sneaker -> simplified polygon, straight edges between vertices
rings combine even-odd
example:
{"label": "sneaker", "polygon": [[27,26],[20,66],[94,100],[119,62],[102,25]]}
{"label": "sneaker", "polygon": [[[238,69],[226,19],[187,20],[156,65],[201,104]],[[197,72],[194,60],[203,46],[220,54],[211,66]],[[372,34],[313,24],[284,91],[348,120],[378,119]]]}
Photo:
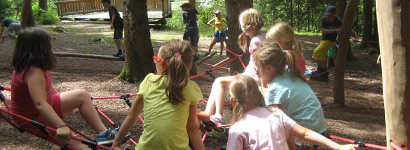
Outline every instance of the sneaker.
{"label": "sneaker", "polygon": [[201,131],[208,131],[208,132],[212,131],[212,129],[218,132],[222,132],[225,130],[222,128],[218,128],[218,127],[214,122],[210,121],[206,122],[202,122],[200,127]]}
{"label": "sneaker", "polygon": [[218,126],[220,126],[225,124],[221,115],[213,115],[210,117],[210,121],[213,122],[216,126],[217,127],[213,129],[218,132],[222,132],[225,130],[222,128]]}
{"label": "sneaker", "polygon": [[121,54],[116,57],[119,57],[123,59],[125,59],[125,54],[121,53],[123,54]]}
{"label": "sneaker", "polygon": [[117,50],[119,51],[115,54],[112,55],[115,57],[120,57],[122,54],[123,56],[123,54],[122,50]]}
{"label": "sneaker", "polygon": [[[108,146],[112,146],[111,145],[113,142],[119,130],[119,128],[115,128],[114,130],[112,129],[108,129],[102,133],[97,135],[97,144]],[[132,133],[128,132],[125,137],[123,141],[121,142],[123,143],[127,141],[131,135],[131,134]]]}
{"label": "sneaker", "polygon": [[112,144],[114,140],[117,133],[117,131],[110,129],[108,129],[102,133],[97,135],[97,144],[104,145],[108,145]]}

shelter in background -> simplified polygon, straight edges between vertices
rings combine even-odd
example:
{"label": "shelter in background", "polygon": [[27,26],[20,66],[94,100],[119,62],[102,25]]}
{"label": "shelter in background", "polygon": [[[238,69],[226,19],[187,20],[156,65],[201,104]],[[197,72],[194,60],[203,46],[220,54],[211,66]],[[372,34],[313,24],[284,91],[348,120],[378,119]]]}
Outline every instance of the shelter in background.
{"label": "shelter in background", "polygon": [[[63,19],[68,19],[64,16],[73,15],[68,18],[78,19],[101,19],[106,17],[98,17],[103,15],[99,15],[95,12],[102,12],[106,11],[103,6],[100,0],[57,0],[55,3],[57,7],[58,11],[58,15]],[[165,18],[172,17],[172,13],[171,0],[147,0],[148,17],[151,24],[166,24]],[[123,10],[122,0],[111,0],[111,5],[115,6],[118,10],[118,11],[122,12]],[[93,13],[87,17],[89,18],[82,17],[76,18],[79,14],[85,15],[85,14]]]}

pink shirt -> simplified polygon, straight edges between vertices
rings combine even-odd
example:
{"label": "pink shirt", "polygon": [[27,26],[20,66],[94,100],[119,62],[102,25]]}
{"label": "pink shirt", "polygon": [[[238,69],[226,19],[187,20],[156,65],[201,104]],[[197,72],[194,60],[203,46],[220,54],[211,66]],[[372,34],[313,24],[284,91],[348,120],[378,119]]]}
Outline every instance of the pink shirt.
{"label": "pink shirt", "polygon": [[273,113],[264,107],[256,107],[244,114],[243,118],[235,123],[231,128],[229,132],[229,136],[227,146],[227,150],[261,150],[259,149],[268,150],[288,150],[288,146],[286,140],[285,133],[293,128],[296,123],[292,119],[287,116],[279,109],[272,109]]}
{"label": "pink shirt", "polygon": [[[24,80],[24,75],[27,70],[31,67],[36,67],[39,68],[36,66],[27,67],[21,71],[17,72],[16,69],[13,73],[12,81],[11,86],[11,111],[18,114],[25,116],[29,115],[30,114],[38,114],[38,111],[35,106],[33,100],[30,95],[27,84]],[[53,96],[52,89],[51,78],[48,70],[44,70],[42,69],[45,79],[46,82],[47,100],[48,103],[51,103],[52,99],[52,94]]]}
{"label": "pink shirt", "polygon": [[257,49],[260,45],[261,45],[266,41],[266,37],[265,34],[259,34],[257,35],[256,35],[251,39],[249,47],[250,56],[250,60],[247,67],[246,68],[243,74],[251,77],[257,81],[259,79],[256,72],[254,68],[255,63],[254,62],[253,54]]}

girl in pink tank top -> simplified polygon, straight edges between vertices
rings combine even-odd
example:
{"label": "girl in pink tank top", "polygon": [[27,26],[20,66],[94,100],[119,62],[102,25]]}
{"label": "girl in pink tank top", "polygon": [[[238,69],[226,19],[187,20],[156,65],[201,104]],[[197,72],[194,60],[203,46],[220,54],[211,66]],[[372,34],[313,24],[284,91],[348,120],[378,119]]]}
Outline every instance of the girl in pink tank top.
{"label": "girl in pink tank top", "polygon": [[[52,51],[52,39],[50,33],[44,29],[33,27],[23,29],[18,36],[12,60],[12,64],[14,70],[11,87],[11,111],[25,117],[39,122],[51,127],[56,128],[56,133],[51,132],[60,142],[65,143],[77,149],[89,149],[87,146],[76,140],[70,140],[72,134],[70,129],[63,120],[64,117],[74,110],[78,108],[84,119],[97,133],[97,140],[98,144],[110,144],[114,139],[116,134],[116,130],[106,129],[92,103],[91,98],[87,91],[80,89],[60,93],[56,93],[52,85],[49,70],[55,67],[56,63],[54,55]],[[17,117],[13,117],[15,122],[28,132],[51,142],[55,142],[48,136],[44,134],[37,128],[31,125],[27,122]]]}

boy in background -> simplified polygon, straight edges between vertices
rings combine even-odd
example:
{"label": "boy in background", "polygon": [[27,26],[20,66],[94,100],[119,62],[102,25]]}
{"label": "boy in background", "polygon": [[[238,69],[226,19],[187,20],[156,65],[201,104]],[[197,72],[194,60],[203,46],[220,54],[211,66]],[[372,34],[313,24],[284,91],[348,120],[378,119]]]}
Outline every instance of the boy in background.
{"label": "boy in background", "polygon": [[125,53],[124,55],[125,49],[125,45],[123,41],[123,21],[118,11],[114,6],[110,5],[110,0],[102,0],[102,3],[105,8],[108,8],[111,24],[110,28],[113,29],[114,29],[114,40],[115,40],[118,51],[115,55],[114,53],[113,56],[118,57],[125,57]]}

